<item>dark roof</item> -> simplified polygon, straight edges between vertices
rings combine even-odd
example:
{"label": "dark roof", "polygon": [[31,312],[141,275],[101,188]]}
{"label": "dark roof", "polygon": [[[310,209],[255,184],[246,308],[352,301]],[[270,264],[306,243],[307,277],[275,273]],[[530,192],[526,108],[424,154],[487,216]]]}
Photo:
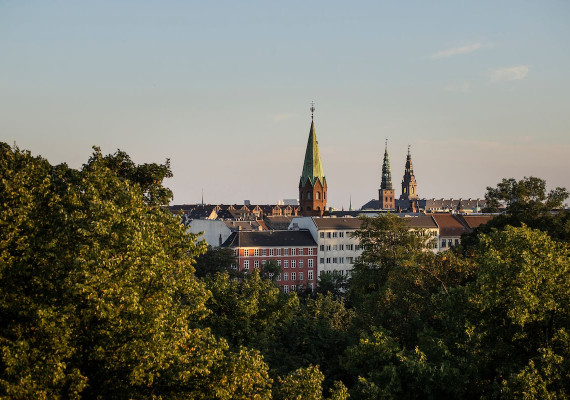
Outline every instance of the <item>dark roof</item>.
{"label": "dark roof", "polygon": [[360,219],[347,217],[348,218],[329,218],[315,217],[313,219],[318,229],[359,229],[362,223]]}
{"label": "dark roof", "polygon": [[421,216],[407,217],[403,217],[403,219],[410,227],[415,228],[438,228],[438,227],[431,215],[419,215]]}
{"label": "dark roof", "polygon": [[292,216],[266,216],[264,219],[267,225],[270,229],[281,230],[287,230],[293,218]]}
{"label": "dark roof", "polygon": [[468,216],[466,215],[462,215],[461,217],[469,228],[473,229],[478,227],[481,225],[488,223],[493,217],[492,215],[478,215],[476,216],[472,215]]}
{"label": "dark roof", "polygon": [[439,228],[439,236],[460,236],[464,233],[470,231],[456,216],[452,214],[447,214],[439,213],[437,214],[430,214],[436,222]]}
{"label": "dark roof", "polygon": [[241,231],[233,232],[222,245],[222,247],[277,247],[300,246],[317,246],[311,234],[308,230],[296,230],[294,231],[284,230],[282,231]]}

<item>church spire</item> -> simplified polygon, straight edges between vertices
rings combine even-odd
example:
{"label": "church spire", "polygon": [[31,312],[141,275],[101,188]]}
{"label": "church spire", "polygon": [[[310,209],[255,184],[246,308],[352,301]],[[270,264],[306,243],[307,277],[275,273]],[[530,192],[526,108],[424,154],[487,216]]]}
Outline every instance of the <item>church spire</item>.
{"label": "church spire", "polygon": [[391,172],[388,154],[387,146],[387,142],[388,140],[386,139],[384,156],[382,170],[382,174],[381,189],[385,189],[392,190]]}
{"label": "church spire", "polygon": [[313,186],[318,178],[323,186],[325,182],[325,178],[322,165],[318,143],[315,131],[314,120],[314,114],[315,108],[313,102],[311,108],[311,123],[309,136],[307,144],[300,184],[304,186],[308,180]]}
{"label": "church spire", "polygon": [[314,103],[311,103],[311,124],[302,171],[299,184],[299,198],[301,215],[306,216],[322,216],[326,209],[327,197],[327,185],[323,170],[318,143],[316,136],[314,122],[314,112],[315,110]]}
{"label": "church spire", "polygon": [[405,171],[402,182],[402,193],[399,200],[409,200],[418,199],[417,188],[417,184],[414,173],[410,150],[411,145],[408,145],[408,153],[406,158]]}

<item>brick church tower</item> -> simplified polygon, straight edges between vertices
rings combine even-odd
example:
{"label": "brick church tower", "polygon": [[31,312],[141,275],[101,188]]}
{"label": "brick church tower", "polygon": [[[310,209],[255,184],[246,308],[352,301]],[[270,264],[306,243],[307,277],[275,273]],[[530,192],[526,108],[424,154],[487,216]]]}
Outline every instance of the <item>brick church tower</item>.
{"label": "brick church tower", "polygon": [[379,190],[379,209],[394,210],[395,208],[395,204],[394,191],[392,186],[390,165],[388,156],[387,145],[387,139],[386,143],[384,156],[382,170],[382,177],[381,186]]}
{"label": "brick church tower", "polygon": [[311,110],[311,126],[305,156],[302,173],[299,185],[299,191],[300,213],[304,216],[322,216],[326,209],[327,197],[327,185],[322,166],[318,144],[315,132],[314,121],[313,117],[315,108],[312,103]]}

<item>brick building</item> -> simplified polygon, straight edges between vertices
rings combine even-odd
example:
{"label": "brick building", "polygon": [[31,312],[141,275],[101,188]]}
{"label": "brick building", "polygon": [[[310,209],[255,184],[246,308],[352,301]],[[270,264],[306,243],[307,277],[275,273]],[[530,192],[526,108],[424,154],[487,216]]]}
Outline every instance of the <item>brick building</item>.
{"label": "brick building", "polygon": [[281,267],[281,273],[275,278],[275,283],[285,293],[302,290],[306,288],[315,289],[317,280],[317,244],[308,230],[300,230],[294,231],[285,230],[281,231],[239,231],[232,233],[222,246],[233,249],[237,261],[236,270],[247,272],[259,268],[272,259]]}

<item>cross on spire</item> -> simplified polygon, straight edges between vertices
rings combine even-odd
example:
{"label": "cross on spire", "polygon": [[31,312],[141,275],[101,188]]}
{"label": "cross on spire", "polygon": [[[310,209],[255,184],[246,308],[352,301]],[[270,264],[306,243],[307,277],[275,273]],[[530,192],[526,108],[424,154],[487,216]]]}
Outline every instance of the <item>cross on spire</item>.
{"label": "cross on spire", "polygon": [[312,100],[310,109],[311,113],[311,116],[312,120],[313,120],[315,108],[314,105],[314,100],[313,102]]}

